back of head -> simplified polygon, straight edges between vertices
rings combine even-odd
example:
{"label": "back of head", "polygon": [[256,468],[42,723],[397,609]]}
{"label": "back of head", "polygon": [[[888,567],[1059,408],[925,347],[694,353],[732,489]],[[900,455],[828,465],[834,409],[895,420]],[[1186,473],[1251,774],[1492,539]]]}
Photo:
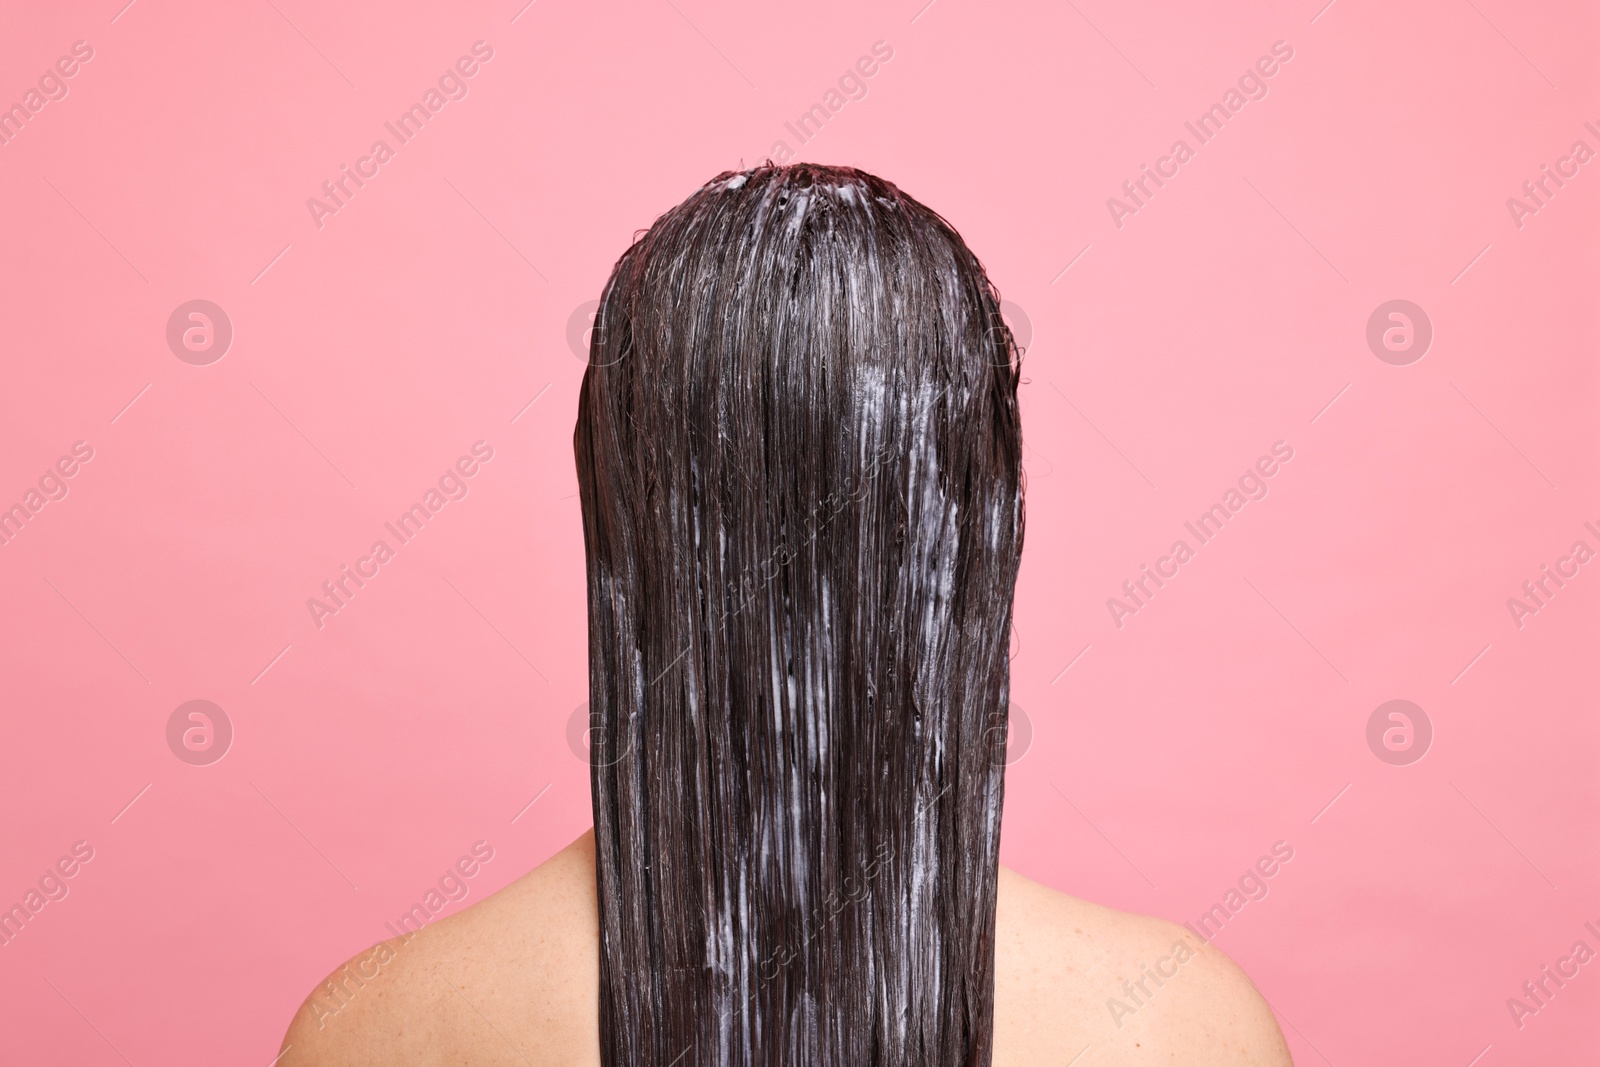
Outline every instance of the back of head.
{"label": "back of head", "polygon": [[618,261],[601,299],[574,437],[587,553],[593,802],[600,922],[601,1059],[609,1067],[716,1065],[987,1065],[992,1038],[995,887],[1002,797],[1012,599],[1023,534],[1017,352],[983,268],[945,220],[883,180],[853,169],[800,164],[721,175],[663,216]]}

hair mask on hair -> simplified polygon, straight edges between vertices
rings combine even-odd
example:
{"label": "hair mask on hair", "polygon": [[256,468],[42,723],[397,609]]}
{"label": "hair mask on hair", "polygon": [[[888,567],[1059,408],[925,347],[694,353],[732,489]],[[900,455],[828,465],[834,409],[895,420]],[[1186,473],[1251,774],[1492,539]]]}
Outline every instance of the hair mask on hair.
{"label": "hair mask on hair", "polygon": [[944,219],[883,180],[853,169],[798,164],[722,174],[662,217],[619,259],[601,297],[574,437],[587,560],[592,751],[626,755],[591,765],[600,921],[600,1048],[607,1067],[715,1065],[988,1065],[992,1043],[994,926],[1012,599],[1024,534],[1017,350],[982,266]]}

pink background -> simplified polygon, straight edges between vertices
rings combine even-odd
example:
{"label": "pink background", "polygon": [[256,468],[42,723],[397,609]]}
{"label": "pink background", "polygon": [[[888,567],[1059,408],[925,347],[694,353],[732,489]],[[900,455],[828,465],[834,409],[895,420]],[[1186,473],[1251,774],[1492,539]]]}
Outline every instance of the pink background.
{"label": "pink background", "polygon": [[[374,940],[478,839],[494,846],[469,904],[539,863],[589,825],[588,769],[567,738],[586,691],[582,546],[570,441],[582,363],[567,346],[568,324],[636,232],[717,172],[761,161],[781,138],[798,157],[873,170],[946,215],[983,259],[1025,333],[1028,520],[1012,686],[1033,738],[1009,772],[1002,862],[1062,890],[1121,908],[1193,921],[1280,839],[1295,855],[1217,937],[1273,1003],[1298,1063],[1594,1063],[1600,963],[1591,963],[1519,1030],[1505,1002],[1600,922],[1595,709],[1600,563],[1591,562],[1519,629],[1505,602],[1580,539],[1600,551],[1595,424],[1597,161],[1518,226],[1505,202],[1599,125],[1593,5],[1475,0],[1188,4],[719,4],[699,0],[592,6],[552,0],[413,5],[114,1],[9,6],[0,29],[0,104],[18,100],[77,39],[95,54],[1,151],[5,387],[0,392],[0,506],[10,506],[81,439],[95,454],[0,552],[4,743],[0,745],[0,904],[13,904],[79,839],[95,856],[0,954],[0,1062],[266,1064],[310,984]],[[305,604],[480,439],[495,457],[320,630]],[[1121,629],[1105,605],[1279,439],[1295,457]],[[495,56],[320,229],[305,205],[479,39]],[[1402,767],[1378,760],[1364,734],[1373,708],[1398,697],[1424,708],[1435,734],[1424,759]],[[167,748],[168,716],[194,698],[221,706],[236,733],[222,761],[193,767]],[[1368,315],[1395,297],[1420,304],[1435,330],[1423,359],[1396,367],[1366,346]],[[221,305],[235,334],[221,361],[191,366],[167,348],[167,318],[192,298]],[[1184,129],[1280,39],[1294,54],[1208,145]],[[807,145],[786,129],[881,39],[894,54]],[[1197,154],[1119,228],[1105,202],[1182,136]]]}

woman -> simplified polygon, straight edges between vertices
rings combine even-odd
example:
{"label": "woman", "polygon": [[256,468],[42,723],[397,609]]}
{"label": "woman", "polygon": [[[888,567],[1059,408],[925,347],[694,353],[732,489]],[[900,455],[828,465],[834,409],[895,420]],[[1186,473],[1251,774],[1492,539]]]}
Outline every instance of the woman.
{"label": "woman", "polygon": [[721,175],[664,216],[618,261],[602,297],[574,438],[587,553],[594,831],[485,902],[366,955],[358,976],[343,968],[302,1008],[285,1040],[284,1067],[345,1064],[938,1065],[1085,1063],[1288,1064],[1272,1013],[1232,962],[1176,926],[1076,901],[998,867],[1013,591],[1024,537],[1017,350],[983,268],[947,222],[887,182],[852,169],[799,164]]}

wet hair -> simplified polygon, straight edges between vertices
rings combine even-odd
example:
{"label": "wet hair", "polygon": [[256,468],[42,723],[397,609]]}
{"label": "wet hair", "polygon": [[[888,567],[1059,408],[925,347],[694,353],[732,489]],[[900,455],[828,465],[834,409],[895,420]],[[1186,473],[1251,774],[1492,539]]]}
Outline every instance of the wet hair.
{"label": "wet hair", "polygon": [[948,222],[886,181],[852,168],[770,164],[720,175],[656,221],[619,259],[600,299],[574,436],[587,562],[592,784],[600,939],[600,1052],[606,1067],[721,1065],[988,1065],[993,1035],[994,934],[1013,593],[1024,538],[1017,349],[983,267]]}

